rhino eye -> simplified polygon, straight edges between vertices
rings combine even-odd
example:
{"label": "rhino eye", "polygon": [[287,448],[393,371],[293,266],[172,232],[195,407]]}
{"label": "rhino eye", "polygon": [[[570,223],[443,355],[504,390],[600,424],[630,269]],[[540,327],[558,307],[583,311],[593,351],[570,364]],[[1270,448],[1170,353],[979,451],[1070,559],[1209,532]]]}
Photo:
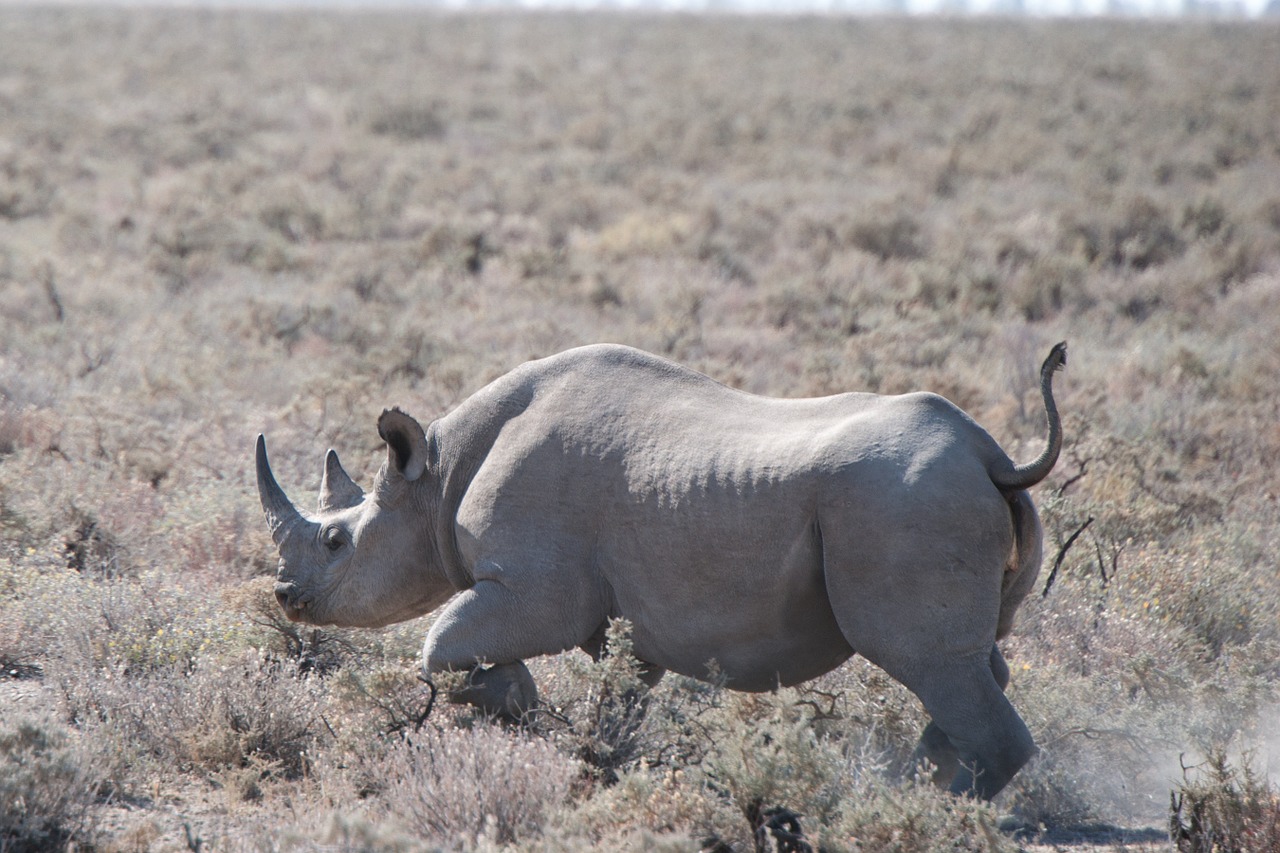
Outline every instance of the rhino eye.
{"label": "rhino eye", "polygon": [[335,552],[341,549],[345,543],[345,537],[342,531],[336,527],[332,527],[325,530],[322,536],[322,541],[327,549]]}

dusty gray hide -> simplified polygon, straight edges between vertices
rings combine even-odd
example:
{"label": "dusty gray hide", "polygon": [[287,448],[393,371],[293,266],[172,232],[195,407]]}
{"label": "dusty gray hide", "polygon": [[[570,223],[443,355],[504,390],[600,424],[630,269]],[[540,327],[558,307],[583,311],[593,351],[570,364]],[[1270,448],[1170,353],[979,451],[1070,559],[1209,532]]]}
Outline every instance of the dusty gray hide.
{"label": "dusty gray hide", "polygon": [[280,557],[276,595],[288,618],[315,624],[376,627],[425,614],[443,605],[424,642],[425,671],[468,670],[471,686],[453,698],[514,717],[535,706],[536,688],[522,660],[578,647],[598,656],[608,619],[630,620],[635,653],[658,676],[664,669],[702,678],[713,660],[731,688],[758,692],[819,677],[858,652],[918,695],[932,719],[919,748],[939,767],[935,779],[955,792],[990,797],[999,792],[1035,751],[1032,736],[1003,693],[1009,674],[995,642],[1009,632],[1016,608],[1033,584],[1041,562],[1042,528],[1026,489],[1043,480],[1056,462],[1062,438],[1050,382],[1067,355],[1060,343],[1042,364],[1041,383],[1049,434],[1045,451],[1030,464],[1015,465],[986,431],[946,399],[924,392],[889,397],[854,392],[820,399],[769,399],[742,393],[654,355],[611,344],[579,348],[517,367],[426,428],[401,410],[384,411],[377,426],[388,456],[367,495],[328,452],[317,512],[305,516],[288,500],[271,473],[261,436],[256,450],[260,496]]}

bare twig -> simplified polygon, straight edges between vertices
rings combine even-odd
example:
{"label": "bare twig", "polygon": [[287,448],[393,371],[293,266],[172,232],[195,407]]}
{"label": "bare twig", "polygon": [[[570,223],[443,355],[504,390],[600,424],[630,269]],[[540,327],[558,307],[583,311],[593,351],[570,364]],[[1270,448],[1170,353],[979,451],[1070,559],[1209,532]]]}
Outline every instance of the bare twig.
{"label": "bare twig", "polygon": [[1141,749],[1146,748],[1147,744],[1137,735],[1122,729],[1110,728],[1096,728],[1085,726],[1066,730],[1054,738],[1041,744],[1042,749],[1051,748],[1071,737],[1082,737],[1088,740],[1096,740],[1107,738],[1127,743],[1131,746]]}
{"label": "bare twig", "polygon": [[414,730],[416,732],[420,731],[433,709],[438,694],[438,690],[432,679],[419,672],[418,679],[425,684],[429,690],[430,695],[422,711],[413,717]]}
{"label": "bare twig", "polygon": [[1090,516],[1083,524],[1072,533],[1059,549],[1052,568],[1042,592],[1042,598],[1047,597],[1068,551],[1079,537],[1094,521],[1094,517]]}
{"label": "bare twig", "polygon": [[[810,688],[803,691],[806,698],[796,701],[795,706],[810,706],[814,712],[813,721],[842,719],[842,715],[836,710],[837,703],[843,698],[843,693],[822,691],[815,688]],[[818,700],[823,700],[825,707]]]}
{"label": "bare twig", "polygon": [[46,296],[54,312],[55,320],[60,323],[65,320],[65,311],[63,302],[57,288],[53,266],[49,261],[45,261],[41,266],[38,274],[44,287]]}
{"label": "bare twig", "polygon": [[1086,476],[1088,466],[1092,460],[1090,459],[1079,459],[1077,463],[1079,472],[1064,481],[1058,488],[1056,493],[1059,497],[1063,496],[1068,489]]}

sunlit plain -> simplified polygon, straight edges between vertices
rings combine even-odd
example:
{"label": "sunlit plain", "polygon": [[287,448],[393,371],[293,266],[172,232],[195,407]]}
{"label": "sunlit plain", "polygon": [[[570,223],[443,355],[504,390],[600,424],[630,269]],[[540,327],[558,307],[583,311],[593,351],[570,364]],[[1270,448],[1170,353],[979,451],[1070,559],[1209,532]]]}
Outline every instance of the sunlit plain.
{"label": "sunlit plain", "polygon": [[[1276,779],[1280,520],[1280,62],[1274,25],[1197,22],[730,18],[499,13],[281,12],[0,8],[0,816],[0,848],[73,843],[105,850],[205,849],[694,849],[707,838],[751,850],[751,805],[795,810],[812,842],[833,850],[1018,849],[1010,828],[1165,827],[1171,789],[1209,777],[1185,767],[1222,757]],[[268,433],[277,477],[300,500],[314,493],[328,446],[366,486],[383,453],[373,425],[384,406],[399,405],[426,421],[521,361],[587,342],[618,341],[661,353],[750,392],[783,396],[935,390],[961,405],[1021,460],[1043,444],[1036,371],[1050,344],[1066,338],[1072,357],[1056,388],[1068,439],[1056,473],[1034,492],[1047,528],[1046,566],[1008,644],[1013,696],[1043,750],[993,808],[954,802],[911,783],[911,748],[925,719],[913,697],[859,661],[804,689],[748,698],[669,678],[639,724],[610,703],[632,683],[624,655],[598,665],[573,652],[534,666],[550,710],[524,731],[503,730],[442,704],[417,728],[428,698],[413,674],[427,619],[383,632],[304,630],[284,622],[269,593],[275,559],[253,488],[253,437]]]}

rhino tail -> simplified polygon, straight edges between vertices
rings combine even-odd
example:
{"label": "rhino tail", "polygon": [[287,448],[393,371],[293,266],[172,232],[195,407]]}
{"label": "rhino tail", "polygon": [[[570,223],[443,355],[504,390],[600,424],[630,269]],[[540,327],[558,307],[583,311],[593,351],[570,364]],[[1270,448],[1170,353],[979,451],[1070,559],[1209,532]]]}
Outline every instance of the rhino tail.
{"label": "rhino tail", "polygon": [[1042,481],[1052,470],[1058,459],[1062,444],[1062,434],[1061,423],[1052,391],[1052,380],[1055,373],[1066,365],[1067,345],[1065,341],[1055,344],[1041,366],[1041,392],[1046,413],[1048,434],[1045,449],[1035,460],[1023,465],[1017,465],[1006,458],[989,470],[989,475],[996,486],[1006,493],[1029,488]]}
{"label": "rhino tail", "polygon": [[1014,548],[1002,580],[1001,601],[996,634],[997,640],[1002,639],[1011,631],[1017,609],[1036,582],[1042,564],[1043,531],[1039,517],[1031,498],[1026,491],[1020,490],[1007,495],[1007,500],[1011,511],[1014,534]]}

